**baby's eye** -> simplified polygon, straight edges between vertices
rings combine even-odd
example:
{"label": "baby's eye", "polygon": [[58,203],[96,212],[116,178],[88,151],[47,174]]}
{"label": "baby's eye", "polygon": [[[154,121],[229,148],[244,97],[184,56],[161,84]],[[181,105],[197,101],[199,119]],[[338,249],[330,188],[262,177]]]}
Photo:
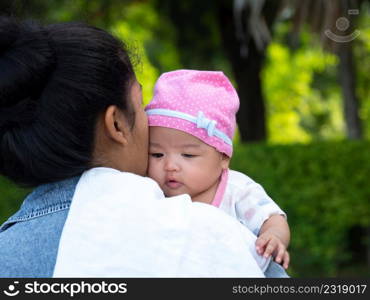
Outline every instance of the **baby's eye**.
{"label": "baby's eye", "polygon": [[150,157],[159,158],[163,156],[163,154],[161,153],[151,153],[148,155],[152,156]]}
{"label": "baby's eye", "polygon": [[197,155],[183,153],[182,156],[188,158],[193,158],[197,156]]}

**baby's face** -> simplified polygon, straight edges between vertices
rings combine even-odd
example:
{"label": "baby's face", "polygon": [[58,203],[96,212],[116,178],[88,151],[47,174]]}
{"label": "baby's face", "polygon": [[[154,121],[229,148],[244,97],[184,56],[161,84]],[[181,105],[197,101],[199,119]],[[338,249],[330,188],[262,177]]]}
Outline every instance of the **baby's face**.
{"label": "baby's face", "polygon": [[174,196],[186,193],[190,195],[193,199],[218,185],[219,179],[223,169],[228,167],[228,160],[214,148],[206,144],[197,138],[184,132],[175,129],[160,127],[150,127],[149,164],[148,175],[158,183],[164,192],[166,196]]}

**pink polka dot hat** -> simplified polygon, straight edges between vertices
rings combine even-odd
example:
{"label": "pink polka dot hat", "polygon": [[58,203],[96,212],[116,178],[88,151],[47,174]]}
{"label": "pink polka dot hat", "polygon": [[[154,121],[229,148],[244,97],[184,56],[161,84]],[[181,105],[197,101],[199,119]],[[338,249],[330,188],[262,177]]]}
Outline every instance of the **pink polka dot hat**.
{"label": "pink polka dot hat", "polygon": [[225,154],[231,157],[233,149],[232,140],[236,125],[236,121],[235,117],[239,107],[239,99],[236,91],[229,80],[222,72],[216,71],[178,70],[162,74],[157,81],[154,90],[154,97],[145,109],[148,116],[149,126],[158,126],[176,129],[183,131],[196,137]]}

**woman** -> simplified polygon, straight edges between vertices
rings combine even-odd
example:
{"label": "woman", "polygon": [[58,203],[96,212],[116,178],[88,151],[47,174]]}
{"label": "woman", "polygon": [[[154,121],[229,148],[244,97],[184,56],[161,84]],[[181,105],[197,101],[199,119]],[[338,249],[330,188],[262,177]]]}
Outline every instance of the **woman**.
{"label": "woman", "polygon": [[253,237],[237,222],[210,206],[192,203],[187,195],[166,199],[154,181],[144,177],[147,168],[148,138],[147,118],[141,104],[141,88],[135,77],[132,65],[123,44],[103,30],[81,24],[60,24],[43,27],[33,23],[20,23],[8,18],[0,18],[0,173],[19,184],[36,188],[25,200],[19,211],[7,220],[0,228],[0,277],[98,276],[263,276],[261,266],[264,262],[254,255]]}

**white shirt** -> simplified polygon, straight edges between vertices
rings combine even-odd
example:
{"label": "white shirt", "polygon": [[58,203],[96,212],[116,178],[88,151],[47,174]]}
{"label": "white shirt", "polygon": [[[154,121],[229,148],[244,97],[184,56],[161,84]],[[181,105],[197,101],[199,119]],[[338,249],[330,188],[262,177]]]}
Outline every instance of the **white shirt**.
{"label": "white shirt", "polygon": [[106,168],[95,168],[84,173],[78,183],[61,237],[54,273],[53,277],[264,277],[263,273],[269,262],[255,252],[255,236],[236,220],[211,205],[199,203],[193,203],[188,195],[165,198],[157,183],[151,179]]}

